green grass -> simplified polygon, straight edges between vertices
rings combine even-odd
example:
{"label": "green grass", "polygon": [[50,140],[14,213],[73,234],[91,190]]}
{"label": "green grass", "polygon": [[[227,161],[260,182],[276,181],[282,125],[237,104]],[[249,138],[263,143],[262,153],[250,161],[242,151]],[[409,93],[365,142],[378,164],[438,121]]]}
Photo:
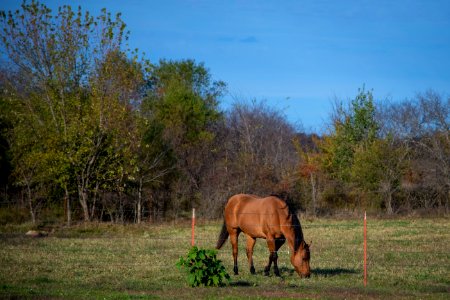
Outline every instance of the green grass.
{"label": "green grass", "polygon": [[[263,276],[263,269],[268,259],[268,251],[264,240],[257,240],[254,258],[257,275],[250,274],[245,253],[245,236],[241,234],[239,261],[240,275],[234,276],[225,288],[189,288],[184,275],[175,265],[179,257],[186,254],[190,246],[190,222],[156,225],[129,225],[91,224],[58,229],[47,238],[30,238],[23,236],[28,227],[7,225],[0,227],[0,298],[9,297],[87,299],[91,298],[122,299],[178,299],[219,298],[224,299],[249,298],[309,298],[313,299],[376,298],[420,298],[449,299],[450,290],[450,219],[434,219],[368,220],[368,241],[369,280],[367,288],[363,286],[363,239],[362,222],[358,220],[343,220],[321,219],[302,220],[303,230],[307,241],[312,240],[311,256],[312,278],[300,279],[290,264],[286,245],[280,249],[279,262],[282,278]],[[196,226],[196,245],[205,248],[213,248],[221,226],[220,222],[207,222]],[[231,275],[232,271],[231,248],[228,242],[218,255]]]}

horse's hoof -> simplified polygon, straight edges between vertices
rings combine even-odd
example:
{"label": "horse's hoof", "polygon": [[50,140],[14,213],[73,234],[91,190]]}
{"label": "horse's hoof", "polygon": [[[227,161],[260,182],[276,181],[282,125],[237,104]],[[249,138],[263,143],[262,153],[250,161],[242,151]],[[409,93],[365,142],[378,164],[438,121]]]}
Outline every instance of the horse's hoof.
{"label": "horse's hoof", "polygon": [[250,270],[251,274],[254,275],[256,274],[255,268],[253,266]]}

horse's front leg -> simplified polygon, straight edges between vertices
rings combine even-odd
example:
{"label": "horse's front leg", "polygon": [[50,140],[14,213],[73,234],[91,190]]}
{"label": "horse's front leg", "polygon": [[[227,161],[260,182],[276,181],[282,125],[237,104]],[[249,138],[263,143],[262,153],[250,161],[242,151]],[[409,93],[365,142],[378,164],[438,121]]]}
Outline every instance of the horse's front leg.
{"label": "horse's front leg", "polygon": [[255,269],[254,267],[252,255],[253,255],[253,249],[256,242],[256,239],[252,237],[249,235],[247,235],[247,245],[246,249],[248,261],[250,269],[251,274],[255,274]]}
{"label": "horse's front leg", "polygon": [[280,273],[278,268],[277,261],[278,258],[277,253],[280,248],[285,242],[285,238],[283,237],[281,238],[279,238],[275,239],[275,251],[273,259],[274,267],[274,272],[276,276],[280,276]]}
{"label": "horse's front leg", "polygon": [[238,265],[237,261],[238,255],[238,237],[240,232],[239,229],[232,229],[230,233],[230,241],[232,245],[232,251],[234,262],[234,274],[237,275],[238,275]]}
{"label": "horse's front leg", "polygon": [[275,238],[273,237],[267,237],[267,243],[269,251],[270,252],[268,265],[266,266],[264,270],[265,276],[268,276],[269,274],[272,262],[273,261],[276,259],[276,255]]}

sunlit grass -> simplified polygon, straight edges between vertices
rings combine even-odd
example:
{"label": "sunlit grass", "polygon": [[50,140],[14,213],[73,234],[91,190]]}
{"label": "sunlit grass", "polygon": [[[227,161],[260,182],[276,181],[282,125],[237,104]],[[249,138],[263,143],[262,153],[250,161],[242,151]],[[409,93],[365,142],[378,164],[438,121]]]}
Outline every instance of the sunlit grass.
{"label": "sunlit grass", "polygon": [[[363,239],[362,222],[358,220],[311,219],[302,221],[304,234],[307,241],[312,240],[312,260],[313,276],[309,279],[300,279],[290,264],[287,245],[280,249],[279,262],[282,278],[263,276],[263,269],[268,260],[268,250],[264,240],[258,240],[255,248],[254,259],[257,275],[250,274],[245,253],[245,236],[241,234],[239,252],[239,276],[233,276],[226,288],[191,288],[187,286],[183,273],[174,266],[178,258],[190,249],[190,225],[189,221],[160,225],[130,225],[92,224],[57,229],[47,238],[29,238],[24,236],[26,226],[6,226],[1,228],[0,251],[0,296],[75,298],[194,298],[246,298],[250,296],[260,298],[428,298],[446,299],[450,292],[450,221],[446,219],[368,220],[368,242],[369,282],[367,287],[363,287]],[[221,224],[217,222],[201,222],[196,227],[196,245],[205,248],[214,248]],[[229,273],[232,273],[231,247],[228,242],[218,254]]]}

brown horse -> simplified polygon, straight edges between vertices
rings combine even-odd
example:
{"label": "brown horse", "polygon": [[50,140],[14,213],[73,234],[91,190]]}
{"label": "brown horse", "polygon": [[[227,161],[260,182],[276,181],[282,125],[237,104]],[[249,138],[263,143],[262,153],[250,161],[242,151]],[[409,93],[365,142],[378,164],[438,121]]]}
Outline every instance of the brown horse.
{"label": "brown horse", "polygon": [[270,252],[268,265],[264,268],[265,275],[269,274],[270,268],[273,261],[274,265],[274,272],[276,276],[280,276],[279,270],[277,264],[277,252],[287,239],[291,252],[291,262],[298,274],[302,277],[310,277],[310,267],[309,263],[310,257],[309,245],[304,240],[300,223],[295,213],[294,214],[284,201],[274,196],[263,198],[257,196],[244,194],[239,194],[231,197],[226,204],[224,212],[224,223],[217,244],[216,248],[220,249],[230,235],[231,242],[234,261],[234,274],[238,274],[237,258],[238,252],[238,237],[241,232],[245,233],[247,237],[247,256],[249,263],[251,273],[255,275],[255,270],[252,257],[256,238],[265,238]]}

